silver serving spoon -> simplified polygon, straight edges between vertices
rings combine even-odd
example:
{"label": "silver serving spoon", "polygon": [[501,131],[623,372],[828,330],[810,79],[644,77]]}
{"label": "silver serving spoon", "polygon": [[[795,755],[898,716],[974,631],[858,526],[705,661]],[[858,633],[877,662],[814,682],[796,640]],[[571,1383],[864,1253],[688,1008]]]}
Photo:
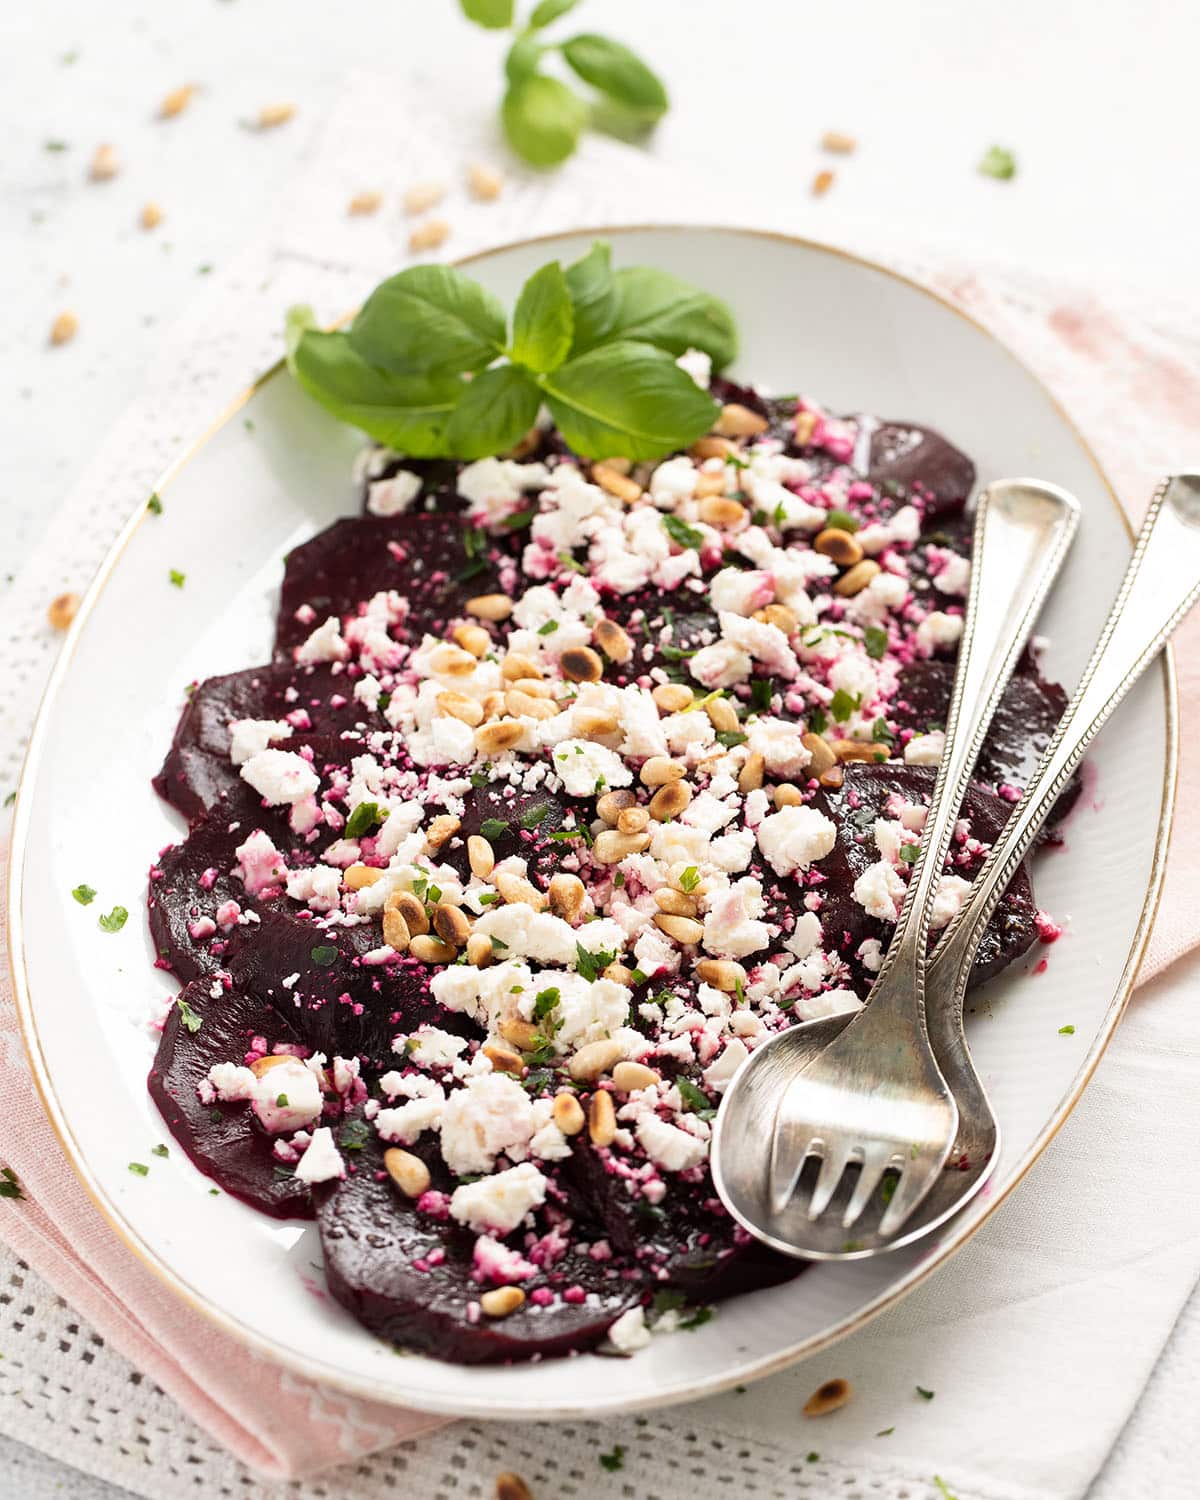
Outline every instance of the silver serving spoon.
{"label": "silver serving spoon", "polygon": [[1200,475],[1180,475],[1163,482],[1152,501],[1127,572],[1081,683],[1031,782],[975,882],[967,902],[947,930],[929,963],[926,979],[927,1014],[934,1051],[959,1100],[959,1129],[950,1157],[955,1170],[944,1171],[900,1234],[885,1233],[886,1194],[878,1194],[849,1241],[842,1226],[830,1225],[823,1244],[798,1252],[791,1234],[793,1215],[775,1216],[769,1203],[764,1165],[770,1154],[776,1100],[789,1081],[843,1031],[851,1017],[844,1015],[798,1025],[758,1048],[728,1088],[716,1122],[713,1146],[713,1176],[726,1207],[743,1226],[778,1250],[819,1259],[858,1259],[908,1244],[943,1224],[980,1189],[994,1165],[999,1151],[999,1129],[971,1060],[963,1029],[963,1002],[971,963],[995,906],[1097,732],[1200,595]]}

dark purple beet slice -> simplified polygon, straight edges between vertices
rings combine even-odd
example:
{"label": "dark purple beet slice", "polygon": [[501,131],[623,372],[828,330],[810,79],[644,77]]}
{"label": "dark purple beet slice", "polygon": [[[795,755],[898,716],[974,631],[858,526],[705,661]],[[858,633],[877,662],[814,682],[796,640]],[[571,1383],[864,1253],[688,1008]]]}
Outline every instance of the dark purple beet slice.
{"label": "dark purple beet slice", "polygon": [[[558,1290],[577,1285],[597,1299],[597,1305],[556,1300],[545,1308],[530,1301],[506,1318],[469,1321],[467,1308],[487,1286],[471,1278],[475,1234],[450,1221],[439,1221],[404,1197],[383,1170],[381,1143],[373,1136],[354,1161],[355,1171],[342,1182],[321,1186],[315,1192],[327,1283],[334,1297],[374,1333],[398,1346],[452,1362],[472,1364],[564,1355],[602,1342],[612,1321],[641,1297],[643,1280],[618,1261],[599,1262],[579,1252],[522,1284],[527,1293],[546,1286]],[[454,1187],[434,1139],[425,1138],[407,1149],[421,1156],[429,1167],[434,1189],[448,1192]],[[444,1255],[439,1265],[427,1266],[431,1251]],[[506,1242],[515,1247],[521,1242],[515,1233]]]}
{"label": "dark purple beet slice", "polygon": [[204,981],[186,985],[180,996],[202,1022],[195,1033],[186,1029],[178,1005],[169,1013],[148,1079],[149,1090],[170,1132],[199,1170],[214,1179],[223,1190],[277,1218],[312,1218],[313,1212],[308,1185],[297,1181],[273,1156],[273,1138],[258,1125],[248,1102],[203,1104],[195,1088],[215,1063],[242,1063],[253,1036],[266,1036],[269,1046],[301,1040],[268,1006],[234,989],[213,1000]]}
{"label": "dark purple beet slice", "polygon": [[[410,611],[402,628],[405,638],[416,644],[426,631],[442,636],[449,621],[460,614],[467,598],[497,589],[496,568],[487,555],[469,558],[465,547],[463,522],[457,516],[409,514],[387,519],[371,517],[344,517],[293,550],[287,560],[278,616],[275,647],[276,656],[286,661],[319,623],[329,615],[348,616],[378,591],[397,590],[408,600]],[[296,610],[307,603],[315,611],[316,619],[305,624],[295,618]]]}
{"label": "dark purple beet slice", "polygon": [[282,719],[301,708],[309,715],[310,726],[287,741],[279,741],[280,748],[294,748],[309,736],[332,737],[361,723],[367,731],[388,728],[383,716],[353,699],[353,677],[326,665],[301,666],[274,664],[207,679],[196,687],[181,715],[170,751],[153,783],[160,795],[191,820],[210,807],[238,781],[238,772],[229,759],[229,722],[238,719]]}
{"label": "dark purple beet slice", "polygon": [[[1067,706],[1067,695],[1062,687],[1045,679],[1033,668],[1018,670],[1007,687],[991,725],[974,773],[976,779],[993,788],[1006,784],[1023,789],[1027,785]],[[955,670],[953,663],[932,660],[913,663],[901,672],[891,716],[897,728],[923,733],[930,727],[944,727]],[[1052,823],[1062,820],[1079,797],[1081,778],[1077,772],[1059,799],[1051,816]]]}
{"label": "dark purple beet slice", "polygon": [[[827,947],[836,946],[849,964],[863,993],[872,979],[853,955],[864,938],[877,937],[886,947],[894,928],[867,915],[853,896],[854,881],[879,858],[873,836],[874,819],[886,816],[885,804],[894,791],[910,802],[928,802],[935,775],[933,768],[889,762],[881,764],[856,763],[846,766],[842,788],[819,790],[811,804],[838,824],[838,845],[817,867],[827,880],[815,887],[825,902],[819,912]],[[988,927],[971,973],[972,987],[992,977],[1024,954],[1036,939],[1036,904],[1027,868],[1024,864],[1014,877]],[[978,785],[969,788],[962,812],[970,820],[972,837],[991,845],[1006,822],[1012,805]],[[795,897],[795,885],[773,880],[772,902]],[[971,879],[982,860],[982,855],[954,869],[963,876]]]}
{"label": "dark purple beet slice", "polygon": [[908,497],[918,485],[925,496],[924,512],[926,516],[949,516],[961,512],[974,486],[976,470],[972,461],[934,430],[913,423],[885,421],[872,434],[867,478],[872,483]]}
{"label": "dark purple beet slice", "polygon": [[[541,876],[544,885],[560,866],[563,856],[578,846],[575,841],[552,837],[564,828],[569,810],[574,810],[574,826],[590,822],[594,815],[594,798],[576,799],[538,789],[529,791],[505,781],[491,782],[466,793],[460,828],[453,843],[442,848],[438,859],[453,868],[465,880],[470,877],[466,840],[476,834],[487,836],[499,861],[517,854],[526,860],[531,878]],[[503,831],[498,831],[496,824],[504,824]],[[484,823],[489,825],[484,835]]]}
{"label": "dark purple beet slice", "polygon": [[[703,597],[683,588],[666,593],[651,587],[623,595],[605,594],[602,601],[605,613],[623,626],[634,642],[634,655],[624,667],[608,666],[604,679],[620,686],[635,682],[655,667],[661,667],[673,675],[686,678],[686,660],[677,653],[693,651],[719,635],[718,619]],[[659,639],[668,620],[672,628],[671,640],[663,647]],[[644,650],[648,642],[652,648],[650,655]]]}

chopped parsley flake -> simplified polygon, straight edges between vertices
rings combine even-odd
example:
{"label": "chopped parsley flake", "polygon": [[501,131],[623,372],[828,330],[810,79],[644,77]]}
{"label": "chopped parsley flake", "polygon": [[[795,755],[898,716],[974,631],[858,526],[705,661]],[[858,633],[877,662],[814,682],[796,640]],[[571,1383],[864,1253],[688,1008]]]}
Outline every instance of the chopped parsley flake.
{"label": "chopped parsley flake", "polygon": [[1073,1035],[1076,1029],[1073,1024],[1068,1024],[1059,1028],[1058,1033],[1060,1035]]}
{"label": "chopped parsley flake", "polygon": [[599,978],[604,969],[616,960],[616,952],[602,950],[595,953],[588,952],[577,942],[576,947],[578,972],[585,981],[592,982]]}
{"label": "chopped parsley flake", "polygon": [[905,863],[914,864],[919,855],[920,849],[918,844],[903,844],[899,850],[899,859]]}
{"label": "chopped parsley flake", "polygon": [[932,1390],[927,1389],[918,1385],[914,1388],[919,1397],[927,1401],[931,1401],[934,1397],[936,1393]]}
{"label": "chopped parsley flake", "polygon": [[748,737],[743,731],[716,731],[716,740],[725,748],[729,749],[746,742]]}
{"label": "chopped parsley flake", "polygon": [[881,1430],[876,1433],[876,1437],[887,1437],[895,1433],[895,1427],[892,1426]]}
{"label": "chopped parsley flake", "polygon": [[283,1108],[288,1107],[289,1101],[286,1093],[280,1093],[276,1098],[276,1107]]}
{"label": "chopped parsley flake", "polygon": [[361,1150],[366,1145],[370,1133],[368,1125],[363,1119],[348,1119],[343,1125],[338,1136],[338,1145],[344,1150]]}
{"label": "chopped parsley flake", "polygon": [[178,588],[182,588],[186,580],[186,574],[179,570],[173,568],[169,570],[168,576],[170,584]]}
{"label": "chopped parsley flake", "polygon": [[624,1457],[626,1450],[623,1445],[616,1444],[610,1453],[599,1455],[598,1461],[603,1468],[610,1472],[614,1472],[624,1468]]}
{"label": "chopped parsley flake", "polygon": [[345,836],[350,839],[357,839],[369,833],[387,818],[389,810],[380,807],[378,803],[371,801],[359,803],[350,814],[345,827]]}
{"label": "chopped parsley flake", "polygon": [[481,835],[490,842],[494,842],[508,831],[508,824],[501,820],[493,818],[484,819],[480,828]]}
{"label": "chopped parsley flake", "polygon": [[888,634],[886,630],[877,626],[866,626],[864,633],[864,642],[867,655],[871,658],[878,660],[885,655],[888,645]]}
{"label": "chopped parsley flake", "polygon": [[180,1022],[189,1033],[194,1034],[198,1032],[202,1025],[202,1018],[182,996],[178,996],[175,1003],[180,1016]]}
{"label": "chopped parsley flake", "polygon": [[994,144],[985,153],[978,165],[979,173],[1001,180],[1009,180],[1015,177],[1017,168],[1014,154],[1009,150]]}
{"label": "chopped parsley flake", "polygon": [[935,1474],[933,1477],[933,1481],[944,1500],[957,1500],[957,1497],[951,1492],[946,1483],[941,1477]]}
{"label": "chopped parsley flake", "polygon": [[696,889],[701,879],[697,866],[688,866],[679,877],[679,887],[685,893],[689,893]]}
{"label": "chopped parsley flake", "polygon": [[861,702],[861,695],[853,695],[840,688],[835,691],[828,708],[835,722],[842,723],[849,719],[850,715],[857,710]]}
{"label": "chopped parsley flake", "polygon": [[145,1164],[136,1161],[128,1163],[128,1170],[131,1174],[142,1177],[148,1176],[149,1172],[149,1167]]}
{"label": "chopped parsley flake", "polygon": [[845,510],[835,508],[829,512],[825,523],[827,528],[840,530],[852,533],[856,532],[860,527],[860,521]]}
{"label": "chopped parsley flake", "polygon": [[712,1115],[714,1110],[708,1097],[693,1081],[681,1076],[675,1081],[686,1110],[704,1118]]}
{"label": "chopped parsley flake", "polygon": [[128,910],[122,906],[116,905],[109,914],[99,916],[98,920],[100,928],[106,932],[113,933],[120,931],[124,926],[128,918]]}
{"label": "chopped parsley flake", "polygon": [[151,1154],[158,1157],[163,1158],[169,1157],[169,1148],[164,1144],[155,1144],[151,1149]]}
{"label": "chopped parsley flake", "polygon": [[542,803],[528,809],[520,818],[521,826],[529,831],[535,828],[544,820],[550,810],[549,803]]}
{"label": "chopped parsley flake", "polygon": [[318,945],[311,949],[310,956],[313,963],[319,967],[326,968],[332,966],[338,958],[338,949],[332,945]]}
{"label": "chopped parsley flake", "polygon": [[24,1195],[22,1191],[18,1177],[11,1167],[0,1168],[0,1198],[17,1199],[22,1199]]}
{"label": "chopped parsley flake", "polygon": [[554,620],[549,620],[539,627],[537,632],[539,636],[547,636],[557,631],[559,627],[558,621]]}
{"label": "chopped parsley flake", "polygon": [[159,515],[163,514],[163,505],[161,499],[157,493],[152,493],[147,503],[147,508],[152,514]]}
{"label": "chopped parsley flake", "polygon": [[661,518],[663,527],[674,542],[681,547],[699,551],[704,543],[704,534],[678,517],[670,513],[664,513]]}
{"label": "chopped parsley flake", "polygon": [[89,905],[94,899],[97,893],[94,889],[85,883],[80,885],[73,889],[71,893],[74,899],[81,905]]}

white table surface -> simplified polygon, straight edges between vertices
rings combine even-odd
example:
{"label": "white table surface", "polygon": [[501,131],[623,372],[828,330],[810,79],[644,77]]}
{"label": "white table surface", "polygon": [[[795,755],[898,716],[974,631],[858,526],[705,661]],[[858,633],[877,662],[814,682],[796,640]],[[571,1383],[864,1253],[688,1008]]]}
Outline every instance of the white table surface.
{"label": "white table surface", "polygon": [[[587,0],[578,21],[633,43],[665,74],[675,102],[651,149],[712,181],[711,219],[721,219],[722,184],[737,177],[765,195],[806,198],[815,171],[832,165],[836,186],[807,209],[807,232],[837,237],[868,221],[891,223],[899,244],[914,239],[1081,279],[1194,297],[1199,222],[1192,76],[1200,47],[1200,9],[1169,0],[1006,0],[1006,4],[942,0],[868,0],[820,8],[790,0]],[[83,463],[135,392],[159,335],[192,293],[205,266],[219,266],[261,227],[344,72],[365,59],[446,77],[467,110],[489,110],[498,94],[503,39],[468,26],[451,0],[104,0],[42,0],[0,7],[0,271],[9,294],[0,328],[0,402],[10,416],[0,454],[0,596]],[[1195,1431],[1200,1314],[1194,1301],[1095,1490],[1096,1500],[1194,1494],[1193,1454],[1171,1435]],[[0,1493],[99,1500],[122,1493],[15,1444],[0,1442]],[[1017,152],[1019,176],[1006,184],[978,176],[974,163],[993,142]],[[277,131],[249,133],[240,122],[280,100],[296,104],[297,118]],[[123,169],[109,184],[87,182],[87,163],[101,141],[116,145]],[[155,119],[161,97],[184,82],[200,86],[189,111],[174,122]],[[861,146],[852,158],[823,158],[816,143],[827,128],[855,133]],[[65,308],[79,316],[80,333],[69,346],[49,348],[49,324]],[[167,216],[152,234],[137,227],[140,207],[152,198]],[[362,184],[396,192],[406,184]]]}

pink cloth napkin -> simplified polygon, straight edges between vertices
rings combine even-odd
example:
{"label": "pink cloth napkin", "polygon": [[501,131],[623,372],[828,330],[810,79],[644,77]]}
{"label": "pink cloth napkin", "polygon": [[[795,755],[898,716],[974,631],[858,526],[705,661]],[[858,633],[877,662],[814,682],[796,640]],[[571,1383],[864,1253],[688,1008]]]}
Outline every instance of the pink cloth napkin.
{"label": "pink cloth napkin", "polygon": [[[442,1419],[349,1397],[307,1381],[250,1352],[174,1297],[125,1247],[101,1216],[68,1165],[41,1108],[21,1043],[4,956],[4,910],[0,904],[0,1095],[7,1109],[2,1156],[22,1182],[23,1198],[0,1200],[0,1235],[97,1329],[241,1460],[273,1478],[306,1475],[434,1429]],[[1135,524],[1164,468],[1186,464],[1200,424],[1200,379],[1167,344],[1111,316],[1097,304],[1063,301],[1032,331],[1029,310],[996,282],[955,276],[937,286],[1013,345],[1063,394],[1098,450]],[[1174,831],[1166,884],[1153,939],[1140,977],[1147,980],[1200,941],[1200,926],[1193,895],[1200,872],[1200,755],[1191,748],[1200,742],[1200,614],[1186,624],[1177,636],[1182,758]]]}

